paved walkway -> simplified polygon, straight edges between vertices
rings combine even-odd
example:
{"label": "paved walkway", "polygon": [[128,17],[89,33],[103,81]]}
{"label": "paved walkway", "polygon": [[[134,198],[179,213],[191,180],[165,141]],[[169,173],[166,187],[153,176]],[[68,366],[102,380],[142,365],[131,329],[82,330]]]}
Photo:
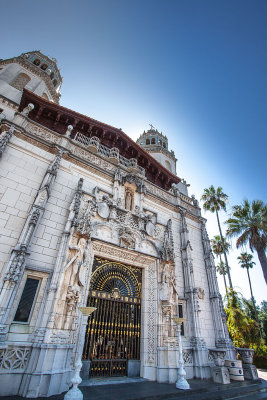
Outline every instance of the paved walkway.
{"label": "paved walkway", "polygon": [[267,369],[257,369],[259,378],[264,380],[267,381]]}
{"label": "paved walkway", "polygon": [[[214,384],[212,381],[194,380],[189,381],[191,388],[192,389],[188,391],[177,390],[174,384],[160,384],[155,382],[147,381],[128,382],[123,384],[113,384],[89,386],[82,386],[81,389],[84,395],[84,400],[176,400],[204,400],[239,399],[246,400],[267,399],[267,381],[262,380],[260,384],[248,381],[242,382],[233,382],[228,385],[224,385]],[[23,400],[23,398],[18,396],[12,396],[8,397],[1,397],[0,400]],[[64,394],[49,397],[50,400],[64,400]],[[47,400],[47,398],[39,398],[39,400]]]}

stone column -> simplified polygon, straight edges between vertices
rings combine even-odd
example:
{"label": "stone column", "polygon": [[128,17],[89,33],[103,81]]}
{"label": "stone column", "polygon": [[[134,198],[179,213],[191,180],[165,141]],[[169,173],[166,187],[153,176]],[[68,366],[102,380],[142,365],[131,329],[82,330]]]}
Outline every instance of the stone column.
{"label": "stone column", "polygon": [[10,259],[7,265],[3,280],[1,283],[0,300],[0,341],[5,341],[8,325],[8,320],[15,296],[24,272],[26,260],[27,257],[30,253],[30,246],[38,225],[43,215],[54,182],[56,178],[57,173],[63,153],[63,149],[58,149],[55,157],[52,163],[48,167],[31,208],[16,246],[11,253]]}
{"label": "stone column", "polygon": [[12,126],[10,126],[8,131],[3,131],[0,137],[0,158],[1,158],[11,137],[12,137],[14,131],[14,127]]}
{"label": "stone column", "polygon": [[181,229],[180,233],[181,237],[181,248],[182,262],[184,274],[184,279],[185,295],[188,301],[188,309],[191,319],[190,323],[191,331],[191,336],[190,341],[193,349],[195,377],[200,378],[210,378],[210,371],[208,367],[208,353],[204,339],[201,336],[200,329],[199,314],[200,310],[198,300],[197,288],[195,287],[193,263],[191,254],[192,248],[189,239],[187,224],[186,219],[186,215],[184,210],[180,210],[181,216]]}
{"label": "stone column", "polygon": [[205,225],[205,221],[203,218],[201,222],[201,227],[203,250],[209,289],[209,295],[214,326],[215,336],[215,344],[217,348],[226,349],[226,354],[227,358],[232,359],[236,359],[235,349],[231,340],[229,336],[226,319],[226,315],[224,309],[220,293],[219,291],[216,273],[212,251],[210,245],[210,241],[206,229]]}

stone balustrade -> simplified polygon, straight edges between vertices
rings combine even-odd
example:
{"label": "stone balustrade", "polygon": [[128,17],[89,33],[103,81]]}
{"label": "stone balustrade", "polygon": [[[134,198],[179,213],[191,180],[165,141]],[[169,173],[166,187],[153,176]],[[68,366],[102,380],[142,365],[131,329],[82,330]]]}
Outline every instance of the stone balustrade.
{"label": "stone balustrade", "polygon": [[145,169],[139,166],[135,158],[128,159],[120,155],[118,148],[111,148],[111,149],[106,146],[102,145],[98,137],[90,137],[92,138],[87,137],[78,131],[73,139],[86,147],[91,151],[95,153],[98,153],[110,159],[110,161],[114,162],[132,170],[134,169],[138,173],[143,176],[145,176]]}

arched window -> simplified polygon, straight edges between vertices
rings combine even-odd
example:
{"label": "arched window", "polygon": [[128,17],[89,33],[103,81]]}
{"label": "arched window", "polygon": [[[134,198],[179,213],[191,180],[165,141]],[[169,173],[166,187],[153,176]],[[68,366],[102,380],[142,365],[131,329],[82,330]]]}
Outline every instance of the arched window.
{"label": "arched window", "polygon": [[146,145],[150,145],[150,139],[146,139]]}
{"label": "arched window", "polygon": [[41,65],[40,64],[40,60],[38,59],[36,59],[32,62],[37,66]]}
{"label": "arched window", "polygon": [[170,162],[166,160],[165,163],[166,167],[170,172],[171,170],[171,166]]}
{"label": "arched window", "polygon": [[19,90],[22,90],[27,84],[31,79],[29,76],[24,73],[19,73],[15,79],[14,79],[10,85]]}
{"label": "arched window", "polygon": [[54,72],[53,71],[50,75],[50,79],[53,80],[54,76]]}
{"label": "arched window", "polygon": [[152,138],[151,140],[151,144],[155,144],[155,138]]}
{"label": "arched window", "polygon": [[166,148],[166,142],[163,142],[163,147]]}
{"label": "arched window", "polygon": [[46,70],[48,66],[47,64],[43,64],[41,67],[42,70]]}
{"label": "arched window", "polygon": [[46,93],[45,92],[42,94],[42,98],[46,99],[44,100],[49,100],[49,99]]}
{"label": "arched window", "polygon": [[53,85],[56,86],[58,82],[57,82],[56,78],[54,81],[53,79]]}

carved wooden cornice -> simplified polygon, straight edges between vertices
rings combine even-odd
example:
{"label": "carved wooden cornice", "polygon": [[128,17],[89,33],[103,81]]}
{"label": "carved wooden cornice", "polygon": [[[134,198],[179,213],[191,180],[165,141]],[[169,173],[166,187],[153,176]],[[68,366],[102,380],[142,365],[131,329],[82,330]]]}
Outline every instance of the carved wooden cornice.
{"label": "carved wooden cornice", "polygon": [[24,89],[19,109],[21,111],[30,103],[34,104],[34,110],[29,114],[29,118],[43,126],[48,128],[62,135],[66,133],[68,125],[72,125],[74,129],[72,131],[71,138],[74,138],[77,132],[81,133],[88,137],[97,137],[101,143],[109,148],[118,148],[121,155],[128,159],[135,158],[138,165],[146,170],[146,178],[153,183],[165,190],[169,190],[173,183],[178,183],[181,179],[172,173],[163,166],[141,147],[137,144],[122,131],[118,129],[58,105],[50,102]]}

